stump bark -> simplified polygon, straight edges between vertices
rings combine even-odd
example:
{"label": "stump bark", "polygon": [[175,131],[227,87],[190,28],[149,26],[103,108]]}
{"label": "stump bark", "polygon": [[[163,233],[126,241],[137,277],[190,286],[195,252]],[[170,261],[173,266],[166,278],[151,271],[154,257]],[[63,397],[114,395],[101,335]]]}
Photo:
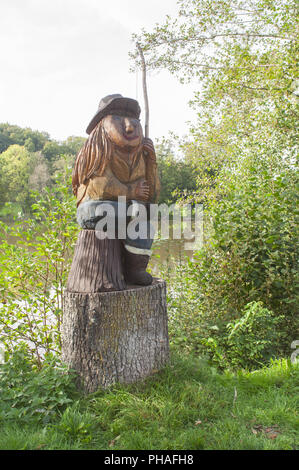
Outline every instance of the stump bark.
{"label": "stump bark", "polygon": [[106,388],[115,383],[131,383],[147,377],[162,368],[168,362],[169,350],[166,299],[166,284],[164,280],[154,279],[153,284],[145,287],[130,286],[125,290],[110,292],[78,293],[66,291],[64,297],[64,315],[62,327],[62,356],[64,361],[77,371],[82,389],[88,393],[93,392],[100,388]]}

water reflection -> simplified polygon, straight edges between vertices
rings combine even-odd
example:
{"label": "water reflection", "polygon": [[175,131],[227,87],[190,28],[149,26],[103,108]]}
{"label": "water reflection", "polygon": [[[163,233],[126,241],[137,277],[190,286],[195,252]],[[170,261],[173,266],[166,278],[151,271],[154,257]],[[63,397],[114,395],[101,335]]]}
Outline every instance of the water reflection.
{"label": "water reflection", "polygon": [[188,256],[191,260],[194,252],[191,250],[185,250],[185,240],[163,239],[158,239],[154,241],[152,249],[152,255],[150,263],[151,268],[154,275],[159,275],[160,271],[160,266],[165,267],[167,264],[171,269],[178,261],[182,262]]}

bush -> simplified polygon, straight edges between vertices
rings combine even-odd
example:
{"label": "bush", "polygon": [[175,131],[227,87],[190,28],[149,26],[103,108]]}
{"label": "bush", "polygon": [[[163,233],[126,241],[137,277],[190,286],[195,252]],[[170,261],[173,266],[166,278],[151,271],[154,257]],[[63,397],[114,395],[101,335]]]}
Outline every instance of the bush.
{"label": "bush", "polygon": [[70,180],[65,181],[58,181],[55,187],[46,190],[42,196],[36,194],[36,202],[32,205],[33,215],[29,220],[16,222],[13,226],[0,222],[0,262],[1,266],[0,277],[0,341],[8,352],[12,352],[20,342],[25,343],[32,356],[36,359],[41,367],[43,354],[60,352],[60,329],[63,313],[63,293],[78,229],[75,217],[76,206],[73,197],[70,193]]}
{"label": "bush", "polygon": [[[273,352],[277,356],[285,357],[289,355],[291,341],[298,339],[299,324],[298,311],[299,274],[298,267],[299,251],[298,228],[298,172],[292,167],[278,169],[277,167],[271,168],[271,162],[260,162],[253,159],[235,177],[235,182],[230,181],[227,187],[226,196],[215,204],[209,212],[213,225],[213,231],[205,248],[194,257],[192,277],[198,288],[198,301],[203,314],[201,322],[208,328],[215,327],[223,334],[229,334],[225,325],[239,321],[248,303],[260,302],[278,319],[277,326],[280,331],[279,340],[275,344]],[[272,328],[270,324],[263,328]]]}
{"label": "bush", "polygon": [[252,368],[268,362],[270,357],[289,357],[291,342],[298,339],[299,326],[298,307],[299,278],[298,263],[299,256],[298,223],[298,173],[292,164],[271,157],[251,155],[242,161],[233,176],[223,180],[222,197],[205,209],[205,228],[209,222],[211,228],[205,235],[206,242],[204,248],[195,254],[190,262],[186,259],[174,266],[169,273],[161,266],[162,277],[166,271],[168,283],[168,303],[170,342],[182,350],[198,354],[206,354],[221,367],[240,367]]}
{"label": "bush", "polygon": [[39,422],[46,423],[58,416],[61,411],[65,409],[68,404],[72,402],[76,392],[74,383],[74,374],[63,365],[56,358],[48,356],[45,360],[41,369],[37,368],[32,362],[30,356],[24,347],[15,350],[6,363],[0,365],[0,392],[1,396],[0,413],[0,421],[16,420],[20,423],[25,423],[34,421]]}
{"label": "bush", "polygon": [[213,337],[202,340],[202,342],[210,353],[213,362],[222,367],[230,368],[234,367],[236,368],[240,367],[248,369],[252,369],[270,362],[270,359],[275,357],[281,334],[278,327],[281,317],[276,317],[273,313],[263,306],[261,302],[253,302],[246,305],[239,318],[232,322],[226,324],[225,331],[221,332],[215,328],[217,334]]}

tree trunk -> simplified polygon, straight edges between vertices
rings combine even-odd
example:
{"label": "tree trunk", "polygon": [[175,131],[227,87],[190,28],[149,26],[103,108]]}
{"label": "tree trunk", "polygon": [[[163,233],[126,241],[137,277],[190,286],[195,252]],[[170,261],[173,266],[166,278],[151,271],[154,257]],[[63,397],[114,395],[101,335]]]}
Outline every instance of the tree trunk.
{"label": "tree trunk", "polygon": [[76,370],[80,378],[81,388],[88,393],[93,392],[100,388],[106,388],[115,383],[132,383],[153,374],[165,365],[169,356],[166,298],[166,283],[162,280],[154,279],[153,284],[145,287],[133,287],[123,291],[90,293],[77,293],[66,291],[64,298],[64,314],[62,328],[62,352],[63,360]]}

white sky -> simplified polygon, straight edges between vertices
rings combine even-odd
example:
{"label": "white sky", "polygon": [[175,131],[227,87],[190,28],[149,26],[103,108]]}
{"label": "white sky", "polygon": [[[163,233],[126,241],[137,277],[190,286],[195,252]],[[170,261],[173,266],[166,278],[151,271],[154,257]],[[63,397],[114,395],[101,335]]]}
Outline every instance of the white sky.
{"label": "white sky", "polygon": [[[138,33],[143,26],[149,31],[156,23],[162,22],[166,14],[175,16],[177,11],[176,0],[0,0],[1,77],[0,82],[0,122],[7,122],[36,130],[48,132],[53,139],[62,140],[71,135],[85,136],[85,130],[89,122],[97,110],[100,99],[108,94],[117,93],[136,99],[136,75],[129,72],[129,60],[128,53],[132,48],[131,33]],[[187,130],[186,121],[192,118],[193,113],[188,106],[188,100],[192,98],[192,86],[182,85],[167,72],[152,73],[147,77],[150,108],[150,135],[154,140],[172,131],[181,135]],[[138,101],[144,110],[141,77],[140,71],[138,77]]]}

